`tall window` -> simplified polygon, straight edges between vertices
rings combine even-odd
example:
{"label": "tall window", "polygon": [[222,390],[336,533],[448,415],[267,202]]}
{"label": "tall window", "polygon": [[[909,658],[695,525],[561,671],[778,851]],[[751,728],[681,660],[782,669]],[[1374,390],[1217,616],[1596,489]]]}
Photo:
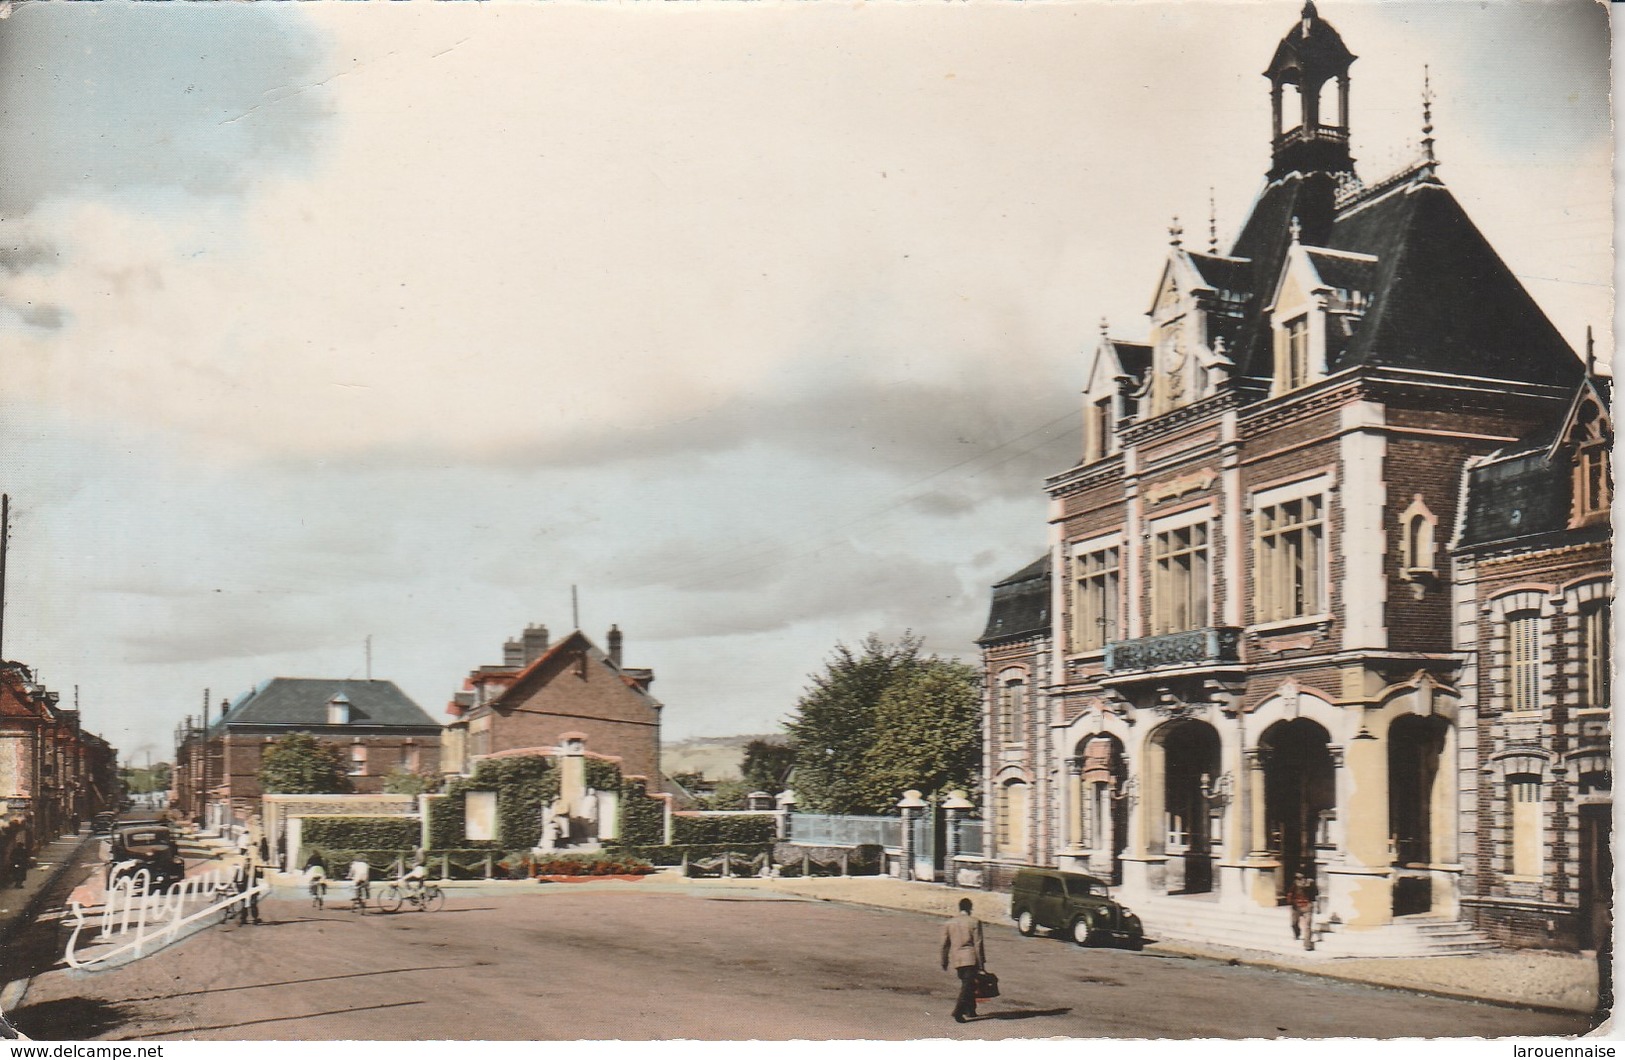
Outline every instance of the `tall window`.
{"label": "tall window", "polygon": [[1537,712],[1541,706],[1539,615],[1535,612],[1522,612],[1509,617],[1507,624],[1509,696],[1511,710],[1515,712]]}
{"label": "tall window", "polygon": [[1022,677],[1005,680],[1002,690],[1004,714],[1007,720],[1006,727],[1007,741],[1011,743],[1022,743],[1025,738],[1026,682]]}
{"label": "tall window", "polygon": [[998,806],[998,816],[996,821],[998,850],[1003,855],[1025,856],[1027,845],[1027,805],[1028,785],[1020,779],[1011,779],[1002,786]]}
{"label": "tall window", "polygon": [[1153,632],[1157,634],[1183,631],[1204,627],[1208,621],[1208,532],[1206,522],[1155,534],[1153,545],[1152,589],[1153,597]]}
{"label": "tall window", "polygon": [[368,749],[365,745],[355,744],[350,747],[350,764],[349,775],[354,776],[362,776],[367,774]]}
{"label": "tall window", "polygon": [[1107,642],[1118,639],[1119,585],[1119,549],[1112,547],[1078,555],[1075,559],[1075,581],[1073,651],[1082,651],[1103,647]]}
{"label": "tall window", "polygon": [[1258,541],[1256,600],[1257,619],[1264,622],[1316,614],[1324,610],[1324,510],[1322,497],[1314,496],[1261,507],[1257,515]]}
{"label": "tall window", "polygon": [[1309,381],[1309,329],[1307,316],[1301,316],[1290,321],[1285,325],[1284,348],[1281,363],[1280,390],[1284,392],[1303,386]]}
{"label": "tall window", "polygon": [[415,744],[406,744],[403,749],[403,770],[415,773],[421,769],[421,754],[420,747]]}
{"label": "tall window", "polygon": [[1579,612],[1582,668],[1581,683],[1583,705],[1591,707],[1608,707],[1611,703],[1611,621],[1610,600],[1600,599],[1585,604]]}
{"label": "tall window", "polygon": [[1510,805],[1510,851],[1509,870],[1512,875],[1531,877],[1540,875],[1542,865],[1541,792],[1540,778],[1533,774],[1514,774],[1507,778],[1507,792]]}
{"label": "tall window", "polygon": [[1089,409],[1089,418],[1087,452],[1088,458],[1099,459],[1107,455],[1110,450],[1112,427],[1111,405],[1112,399],[1108,396],[1092,403]]}

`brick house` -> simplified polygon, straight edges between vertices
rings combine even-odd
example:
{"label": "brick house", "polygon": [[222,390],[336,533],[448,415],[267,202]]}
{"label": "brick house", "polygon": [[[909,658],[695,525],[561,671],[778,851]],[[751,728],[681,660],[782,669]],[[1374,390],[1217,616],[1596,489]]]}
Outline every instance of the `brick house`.
{"label": "brick house", "polygon": [[10,864],[13,854],[33,852],[40,843],[56,835],[75,830],[97,812],[115,809],[122,793],[119,784],[116,751],[105,739],[83,730],[79,711],[60,702],[59,694],[46,688],[31,670],[19,662],[0,663],[0,865]]}
{"label": "brick house", "polygon": [[622,662],[623,634],[613,625],[606,637],[607,651],[601,650],[578,629],[553,643],[545,626],[532,625],[518,638],[505,643],[503,664],[483,666],[472,672],[446,711],[456,720],[446,727],[443,769],[449,773],[469,772],[475,758],[500,752],[530,749],[552,751],[569,739],[583,739],[589,752],[618,759],[623,773],[647,778],[649,792],[664,790],[660,768],[661,704],[649,691],[654,678],[651,670],[626,667]]}
{"label": "brick house", "polygon": [[[1276,48],[1267,70],[1274,133],[1267,181],[1232,246],[1191,249],[1176,226],[1152,301],[1148,344],[1102,337],[1089,358],[1081,461],[1049,480],[1049,556],[995,588],[984,650],[990,877],[999,886],[1023,863],[1078,868],[1114,880],[1136,907],[1168,924],[1221,916],[1270,935],[1285,931],[1283,892],[1300,873],[1318,881],[1322,918],[1347,938],[1398,940],[1401,916],[1452,922],[1463,916],[1478,774],[1458,753],[1477,738],[1463,676],[1470,654],[1453,636],[1449,540],[1460,516],[1463,470],[1564,416],[1584,368],[1440,179],[1428,126],[1417,162],[1371,185],[1358,177],[1348,150],[1351,52],[1311,2]],[[1035,599],[1048,592],[1047,620],[1035,619]]]}
{"label": "brick house", "polygon": [[1464,910],[1475,925],[1509,944],[1591,950],[1610,936],[1612,884],[1611,830],[1612,510],[1610,381],[1589,376],[1578,388],[1565,418],[1467,467],[1463,477],[1464,512],[1454,550],[1458,646],[1469,655],[1462,677],[1463,773],[1479,779],[1472,815],[1477,827],[1462,852]]}
{"label": "brick house", "polygon": [[357,794],[380,794],[390,773],[439,774],[441,726],[391,681],[363,679],[314,679],[277,677],[263,682],[233,703],[221,702],[221,716],[211,724],[185,725],[178,734],[174,785],[177,809],[217,827],[256,814],[263,791],[258,777],[266,747],[281,737],[297,732],[309,733],[324,742],[340,746],[349,764],[350,787]]}

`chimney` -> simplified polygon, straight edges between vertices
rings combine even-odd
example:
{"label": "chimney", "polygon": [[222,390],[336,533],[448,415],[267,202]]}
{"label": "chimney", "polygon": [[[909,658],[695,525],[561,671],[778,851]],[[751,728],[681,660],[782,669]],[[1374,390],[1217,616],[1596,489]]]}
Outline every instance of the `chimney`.
{"label": "chimney", "polygon": [[612,625],[607,635],[608,655],[609,660],[615,667],[620,668],[622,663],[622,645],[623,635],[616,624]]}
{"label": "chimney", "polygon": [[546,625],[528,625],[522,636],[524,663],[528,665],[547,651],[549,646],[549,634]]}
{"label": "chimney", "polygon": [[525,647],[519,639],[510,639],[504,642],[503,651],[503,666],[511,668],[521,668],[525,662]]}

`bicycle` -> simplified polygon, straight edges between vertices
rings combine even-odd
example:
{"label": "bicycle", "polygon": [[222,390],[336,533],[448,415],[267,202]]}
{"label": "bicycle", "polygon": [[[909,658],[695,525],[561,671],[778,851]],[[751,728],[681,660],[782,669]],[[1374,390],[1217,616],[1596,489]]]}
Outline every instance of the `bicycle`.
{"label": "bicycle", "polygon": [[358,913],[365,914],[370,894],[370,883],[366,880],[352,880],[353,890],[350,905],[350,911]]}
{"label": "bicycle", "polygon": [[323,909],[327,890],[327,882],[325,877],[317,877],[310,879],[309,888],[313,908],[319,911]]}
{"label": "bicycle", "polygon": [[387,913],[395,913],[405,904],[410,904],[422,912],[433,912],[442,908],[445,898],[443,890],[435,884],[428,883],[420,888],[408,889],[398,881],[388,884],[380,894],[378,902],[380,909]]}

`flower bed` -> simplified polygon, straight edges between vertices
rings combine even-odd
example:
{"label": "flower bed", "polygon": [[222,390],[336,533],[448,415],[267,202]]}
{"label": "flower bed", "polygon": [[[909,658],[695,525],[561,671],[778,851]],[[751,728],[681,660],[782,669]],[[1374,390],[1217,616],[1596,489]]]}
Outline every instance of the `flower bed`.
{"label": "flower bed", "polygon": [[606,877],[638,879],[656,870],[651,864],[638,858],[600,855],[567,855],[537,860],[531,866],[531,874],[537,878],[566,880],[583,879],[601,879]]}
{"label": "flower bed", "polygon": [[537,882],[550,883],[585,883],[605,881],[640,882],[648,878],[646,874],[596,874],[590,875],[542,874],[535,877]]}

